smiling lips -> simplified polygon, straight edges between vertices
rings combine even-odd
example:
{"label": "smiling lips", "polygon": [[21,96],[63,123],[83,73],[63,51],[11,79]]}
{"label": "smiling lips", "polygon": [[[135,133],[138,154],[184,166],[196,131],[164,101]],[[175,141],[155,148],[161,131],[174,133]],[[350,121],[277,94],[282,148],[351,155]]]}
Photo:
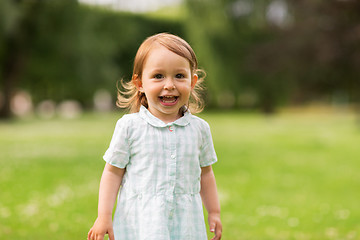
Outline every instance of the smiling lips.
{"label": "smiling lips", "polygon": [[159,99],[160,99],[160,103],[165,106],[172,106],[176,104],[178,100],[179,97],[177,96],[160,96]]}

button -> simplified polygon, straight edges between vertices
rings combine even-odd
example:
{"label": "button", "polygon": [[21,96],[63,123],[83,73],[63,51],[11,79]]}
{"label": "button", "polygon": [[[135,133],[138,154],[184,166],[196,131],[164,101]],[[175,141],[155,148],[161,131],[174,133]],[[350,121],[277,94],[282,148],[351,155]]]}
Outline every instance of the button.
{"label": "button", "polygon": [[169,126],[169,131],[172,132],[173,132],[174,129],[173,126]]}

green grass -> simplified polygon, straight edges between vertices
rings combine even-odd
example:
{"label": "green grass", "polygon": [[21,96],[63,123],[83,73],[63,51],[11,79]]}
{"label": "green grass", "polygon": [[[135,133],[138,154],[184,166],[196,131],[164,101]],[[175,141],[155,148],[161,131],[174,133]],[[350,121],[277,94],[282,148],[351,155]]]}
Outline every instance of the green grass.
{"label": "green grass", "polygon": [[[219,161],[214,167],[222,208],[222,220],[224,229],[223,240],[291,239],[360,239],[360,149],[360,129],[352,115],[311,114],[285,114],[269,117],[253,114],[223,113],[205,113],[200,116],[208,121],[211,127]],[[56,119],[47,121],[35,119],[0,123],[0,239],[53,239],[85,239],[88,231],[96,217],[98,186],[104,163],[101,158],[109,143],[116,120],[121,114],[113,113],[102,115],[88,114],[77,120],[64,120]]]}

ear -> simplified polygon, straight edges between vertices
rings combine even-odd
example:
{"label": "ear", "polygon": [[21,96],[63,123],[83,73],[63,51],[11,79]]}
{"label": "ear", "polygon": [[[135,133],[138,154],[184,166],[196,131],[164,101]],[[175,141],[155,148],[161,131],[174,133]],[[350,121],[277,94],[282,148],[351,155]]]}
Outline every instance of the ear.
{"label": "ear", "polygon": [[196,74],[195,73],[192,77],[191,86],[191,88],[192,90],[195,86],[198,80],[198,75]]}
{"label": "ear", "polygon": [[140,92],[143,92],[142,82],[138,75],[136,74],[134,74],[132,80],[133,83]]}

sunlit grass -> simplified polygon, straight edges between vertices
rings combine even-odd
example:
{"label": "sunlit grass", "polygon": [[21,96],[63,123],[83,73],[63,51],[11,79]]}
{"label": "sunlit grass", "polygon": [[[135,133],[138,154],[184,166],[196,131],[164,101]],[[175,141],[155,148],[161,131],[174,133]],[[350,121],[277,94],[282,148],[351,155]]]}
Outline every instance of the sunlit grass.
{"label": "sunlit grass", "polygon": [[[222,219],[224,227],[224,239],[358,239],[360,235],[360,207],[358,203],[360,198],[360,151],[358,146],[360,141],[360,129],[352,115],[313,114],[285,114],[269,117],[253,114],[223,113],[205,113],[200,115],[210,123],[219,160],[214,166],[222,207]],[[97,193],[98,185],[104,163],[101,158],[109,143],[116,120],[120,113],[100,115],[88,114],[80,119],[72,120],[31,120],[0,123],[0,239],[84,239],[96,216],[97,210]]]}
{"label": "sunlit grass", "polygon": [[229,116],[223,115],[208,117],[213,129],[213,133],[220,160],[219,164],[215,168],[219,185],[219,189],[225,193],[226,200],[222,202],[224,224],[228,230],[225,234],[230,239],[358,239],[360,227],[357,221],[360,215],[360,208],[358,204],[360,193],[356,189],[360,187],[359,167],[360,151],[357,146],[360,139],[360,131],[353,118],[347,116],[321,115],[304,115],[298,114],[264,118],[236,115]]}

